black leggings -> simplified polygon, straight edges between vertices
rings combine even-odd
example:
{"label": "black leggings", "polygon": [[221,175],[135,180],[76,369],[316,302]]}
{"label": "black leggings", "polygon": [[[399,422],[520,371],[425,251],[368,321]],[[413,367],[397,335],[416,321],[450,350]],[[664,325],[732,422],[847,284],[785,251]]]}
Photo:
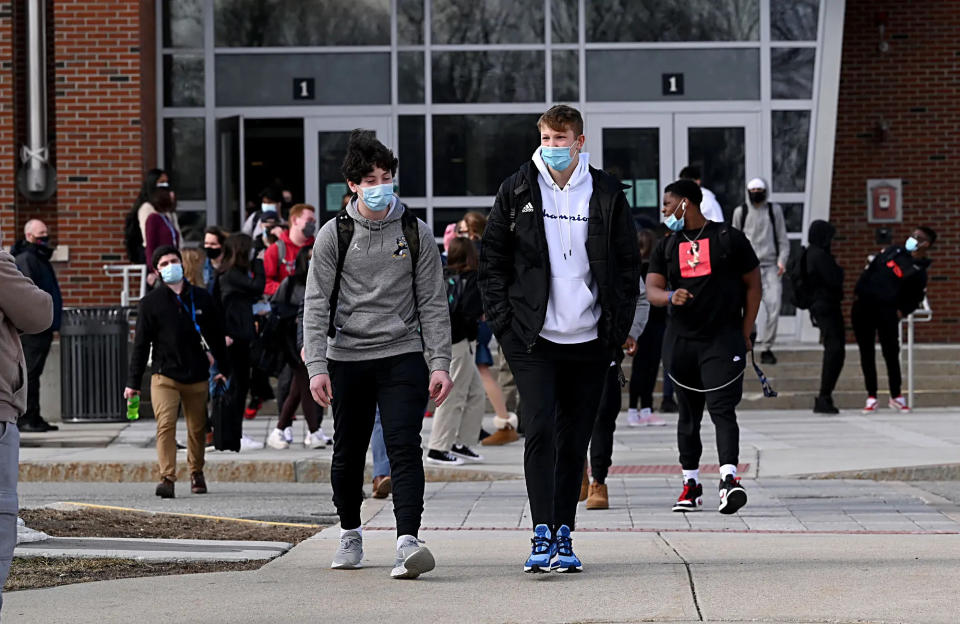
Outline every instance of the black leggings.
{"label": "black leggings", "polygon": [[619,381],[620,368],[616,366],[610,366],[607,371],[600,403],[590,442],[590,462],[593,479],[600,484],[604,484],[609,468],[612,464],[613,443],[617,417],[621,407],[621,387]]}
{"label": "black leggings", "polygon": [[891,398],[901,396],[901,375],[899,357],[899,319],[895,308],[877,303],[863,300],[858,300],[853,303],[851,318],[855,336],[858,345],[862,370],[867,393],[871,397],[877,397],[878,387],[875,352],[875,339],[879,336],[882,354],[886,364]]}
{"label": "black leggings", "polygon": [[641,408],[653,408],[653,394],[660,366],[662,346],[665,329],[665,323],[660,321],[648,322],[638,341],[637,353],[633,358],[629,389],[629,405],[630,409],[636,409],[639,401]]}
{"label": "black leggings", "polygon": [[815,305],[811,309],[811,315],[820,332],[821,340],[824,348],[819,395],[823,400],[831,397],[845,362],[845,333],[843,315],[839,304],[833,305]]}

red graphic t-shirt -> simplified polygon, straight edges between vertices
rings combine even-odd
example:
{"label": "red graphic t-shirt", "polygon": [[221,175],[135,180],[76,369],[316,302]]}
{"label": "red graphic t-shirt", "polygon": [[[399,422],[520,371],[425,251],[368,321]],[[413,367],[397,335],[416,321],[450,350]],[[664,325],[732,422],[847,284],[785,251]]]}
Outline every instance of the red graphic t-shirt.
{"label": "red graphic t-shirt", "polygon": [[686,241],[679,243],[679,255],[680,273],[683,278],[694,278],[707,276],[711,275],[710,242],[709,238],[703,238],[697,240],[692,243]]}

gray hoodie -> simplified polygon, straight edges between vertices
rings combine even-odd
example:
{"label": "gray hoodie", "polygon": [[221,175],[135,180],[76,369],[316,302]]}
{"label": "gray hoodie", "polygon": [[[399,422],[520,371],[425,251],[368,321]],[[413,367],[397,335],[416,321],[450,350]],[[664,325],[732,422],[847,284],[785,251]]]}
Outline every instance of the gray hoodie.
{"label": "gray hoodie", "polygon": [[400,219],[405,208],[396,198],[384,220],[372,221],[360,216],[354,199],[347,207],[347,212],[355,223],[353,238],[345,259],[335,320],[336,336],[328,339],[329,298],[334,284],[338,254],[337,219],[328,220],[317,235],[307,280],[303,318],[305,361],[310,377],[328,373],[328,358],[338,361],[362,361],[424,351],[431,371],[449,371],[451,352],[451,328],[440,254],[429,227],[419,220],[420,252],[417,268],[416,302],[412,280],[412,266]]}
{"label": "gray hoodie", "polygon": [[[782,210],[778,204],[769,204],[772,208],[775,225],[771,223],[767,200],[759,205],[754,205],[748,200],[745,204],[736,208],[732,217],[731,223],[735,228],[739,228],[741,223],[743,232],[751,244],[759,260],[761,266],[773,266],[779,263],[786,267],[790,252],[790,243]],[[749,207],[745,218],[741,216],[745,206]],[[775,244],[774,236],[779,244],[779,255]]]}

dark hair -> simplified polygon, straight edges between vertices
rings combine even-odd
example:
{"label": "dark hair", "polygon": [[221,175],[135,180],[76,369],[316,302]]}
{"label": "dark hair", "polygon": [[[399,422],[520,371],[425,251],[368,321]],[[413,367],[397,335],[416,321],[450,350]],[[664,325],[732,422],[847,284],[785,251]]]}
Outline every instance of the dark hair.
{"label": "dark hair", "polygon": [[555,130],[565,131],[569,129],[574,131],[574,134],[578,137],[583,134],[584,123],[581,113],[576,109],[570,106],[561,104],[553,106],[540,116],[537,122],[537,126],[541,131],[544,125]]}
{"label": "dark hair", "polygon": [[375,132],[371,130],[356,129],[351,132],[346,154],[341,168],[341,172],[345,179],[358,185],[363,177],[378,167],[395,175],[398,167],[399,162],[391,150],[381,143],[376,137]]}
{"label": "dark hair", "polygon": [[157,265],[160,259],[161,258],[166,255],[173,254],[182,262],[182,255],[179,249],[171,245],[163,245],[156,248],[153,253],[151,259],[151,265],[157,270]]}
{"label": "dark hair", "polygon": [[477,270],[478,264],[478,257],[476,245],[473,241],[465,238],[454,238],[450,242],[447,252],[447,268],[457,273]]}
{"label": "dark hair", "polygon": [[220,227],[215,225],[212,225],[207,227],[204,231],[204,235],[210,234],[215,236],[217,239],[219,244],[223,245],[227,237],[227,233]]}
{"label": "dark hair", "polygon": [[654,230],[645,227],[637,232],[638,247],[640,252],[641,259],[645,260],[649,259],[658,241],[658,236]]}
{"label": "dark hair", "polygon": [[700,168],[694,165],[688,165],[681,170],[677,178],[688,180],[693,180],[695,181],[701,179],[701,172]]}
{"label": "dark hair", "polygon": [[136,203],[136,208],[148,201],[151,195],[156,188],[157,182],[166,173],[163,169],[155,168],[145,172]]}
{"label": "dark hair", "polygon": [[260,196],[261,201],[268,200],[272,203],[282,203],[282,191],[275,187],[271,186],[267,187],[261,191]]}
{"label": "dark hair", "polygon": [[923,232],[928,237],[931,247],[935,243],[937,236],[936,232],[932,228],[925,226],[920,226],[916,228]]}
{"label": "dark hair", "polygon": [[689,200],[693,203],[699,206],[702,200],[702,193],[699,186],[694,181],[685,179],[680,179],[666,186],[664,193],[670,193]]}
{"label": "dark hair", "polygon": [[299,251],[295,260],[295,269],[293,278],[297,283],[304,284],[306,283],[311,258],[312,246],[304,246]]}
{"label": "dark hair", "polygon": [[250,253],[253,248],[253,240],[249,235],[241,233],[232,235],[227,238],[223,245],[223,260],[218,270],[221,273],[226,273],[234,268],[245,271],[251,266]]}
{"label": "dark hair", "polygon": [[149,198],[149,201],[158,212],[167,213],[173,212],[175,209],[175,202],[169,189],[160,187],[154,189]]}

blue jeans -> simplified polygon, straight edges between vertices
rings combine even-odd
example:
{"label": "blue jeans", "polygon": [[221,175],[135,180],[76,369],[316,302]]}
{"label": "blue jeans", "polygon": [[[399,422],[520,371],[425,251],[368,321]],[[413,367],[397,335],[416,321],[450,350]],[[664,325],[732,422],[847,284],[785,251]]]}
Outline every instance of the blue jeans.
{"label": "blue jeans", "polygon": [[371,439],[371,444],[373,456],[373,475],[375,478],[381,476],[389,476],[391,472],[390,465],[384,440],[380,416],[379,406],[376,411],[375,421]]}
{"label": "blue jeans", "polygon": [[[17,489],[19,457],[19,445],[20,435],[17,426],[13,423],[0,422],[0,591],[4,585],[8,575],[17,539],[17,524],[18,502]],[[2,594],[0,594],[0,608],[2,608]]]}

